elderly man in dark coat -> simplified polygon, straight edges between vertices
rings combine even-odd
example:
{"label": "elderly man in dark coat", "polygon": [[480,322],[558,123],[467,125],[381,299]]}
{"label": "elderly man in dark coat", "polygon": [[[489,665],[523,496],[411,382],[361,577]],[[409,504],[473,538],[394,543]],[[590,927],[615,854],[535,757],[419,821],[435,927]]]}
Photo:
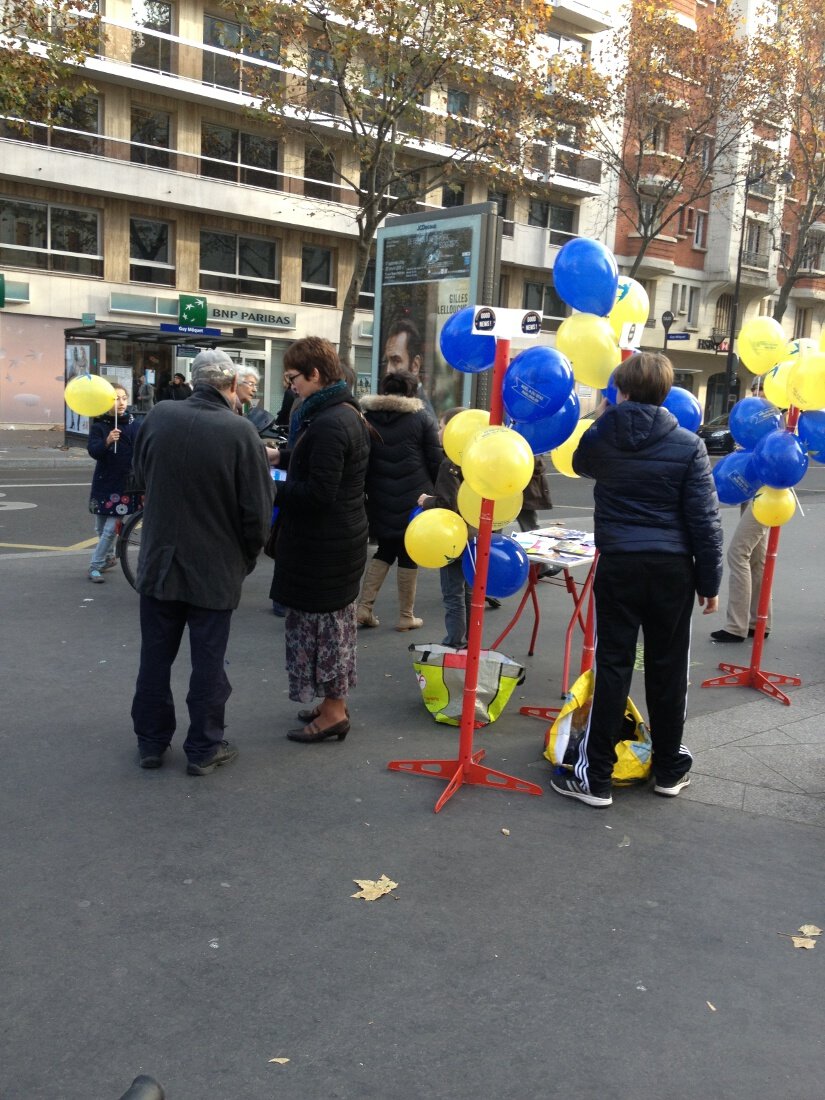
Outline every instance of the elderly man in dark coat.
{"label": "elderly man in dark coat", "polygon": [[141,604],[141,658],[132,710],[141,768],[159,768],[177,726],[169,678],[186,625],[189,629],[192,669],[187,700],[190,722],[184,747],[190,775],[206,775],[237,756],[237,748],[223,738],[225,705],[232,690],[223,667],[232,612],[239,604],[243,579],[251,572],[268,533],[272,502],[272,482],[261,441],[249,421],[234,414],[236,368],[225,352],[214,350],[201,352],[192,363],[193,396],[184,402],[162,402],[147,415],[135,449],[134,470],[146,496],[137,581]]}

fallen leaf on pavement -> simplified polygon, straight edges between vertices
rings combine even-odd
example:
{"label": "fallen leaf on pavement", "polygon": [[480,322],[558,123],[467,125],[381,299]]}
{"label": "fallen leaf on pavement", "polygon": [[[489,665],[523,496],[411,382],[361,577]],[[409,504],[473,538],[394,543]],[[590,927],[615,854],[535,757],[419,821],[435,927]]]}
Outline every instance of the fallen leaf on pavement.
{"label": "fallen leaf on pavement", "polygon": [[805,924],[799,927],[798,932],[805,936],[811,937],[812,936],[817,936],[822,934],[822,930],[815,925],[811,924]]}
{"label": "fallen leaf on pavement", "polygon": [[800,936],[791,936],[794,947],[799,948],[811,949],[815,948],[817,941],[812,938]]}
{"label": "fallen leaf on pavement", "polygon": [[709,1008],[712,1012],[716,1012],[717,1010],[715,1006],[709,1001],[706,1001],[706,1003]]}
{"label": "fallen leaf on pavement", "polygon": [[359,892],[352,894],[350,897],[370,901],[374,901],[387,894],[390,894],[393,889],[397,888],[398,884],[389,879],[386,875],[382,875],[380,879],[375,881],[371,880],[352,880],[361,888]]}
{"label": "fallen leaf on pavement", "polygon": [[511,831],[507,828],[503,828],[502,827],[501,832],[504,836],[509,836]]}
{"label": "fallen leaf on pavement", "polygon": [[269,1060],[270,1063],[276,1063],[280,1065],[284,1065],[289,1063],[290,1059],[283,1057],[276,1057]]}

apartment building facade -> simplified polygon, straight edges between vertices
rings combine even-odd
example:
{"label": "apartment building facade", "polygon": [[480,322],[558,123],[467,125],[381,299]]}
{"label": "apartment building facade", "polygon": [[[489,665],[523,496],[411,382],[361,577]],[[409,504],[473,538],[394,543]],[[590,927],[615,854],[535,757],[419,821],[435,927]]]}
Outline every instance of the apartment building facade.
{"label": "apartment building facade", "polygon": [[[277,409],[281,395],[281,359],[291,340],[311,334],[338,341],[343,296],[354,262],[353,196],[329,172],[314,143],[295,133],[278,140],[245,110],[245,60],[233,53],[244,29],[225,12],[200,0],[101,0],[101,49],[86,65],[95,91],[51,128],[20,119],[0,120],[0,270],[5,276],[6,294],[0,320],[3,369],[0,381],[0,423],[59,423],[65,376],[90,362],[123,380],[149,373],[160,388],[205,344],[221,344],[238,361],[256,366],[264,374],[264,403]],[[497,192],[475,177],[461,190],[436,188],[422,208],[495,201],[503,217],[501,304],[543,309],[549,339],[566,311],[552,290],[552,258],[571,236],[594,234],[595,202],[603,192],[600,163],[561,142],[547,150],[547,172],[525,193]],[[588,50],[592,36],[608,28],[607,3],[557,3],[547,34],[559,49]],[[354,363],[363,389],[372,386],[372,285],[366,280],[354,328]],[[207,299],[207,327],[222,333],[210,339],[167,331],[178,324],[181,296]]]}

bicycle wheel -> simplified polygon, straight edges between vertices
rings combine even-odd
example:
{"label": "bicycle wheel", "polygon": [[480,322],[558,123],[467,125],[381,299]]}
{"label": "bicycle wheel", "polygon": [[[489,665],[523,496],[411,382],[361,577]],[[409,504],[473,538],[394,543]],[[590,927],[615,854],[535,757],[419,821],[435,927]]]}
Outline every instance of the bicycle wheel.
{"label": "bicycle wheel", "polygon": [[143,518],[142,511],[134,513],[125,520],[117,545],[117,552],[124,575],[132,588],[136,588],[136,579],[137,565],[141,539]]}

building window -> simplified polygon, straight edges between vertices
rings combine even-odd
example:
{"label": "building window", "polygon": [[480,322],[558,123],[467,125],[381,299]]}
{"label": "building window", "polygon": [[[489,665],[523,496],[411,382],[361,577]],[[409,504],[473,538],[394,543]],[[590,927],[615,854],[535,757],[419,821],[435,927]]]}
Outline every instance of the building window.
{"label": "building window", "polygon": [[707,225],[708,217],[707,213],[700,211],[696,211],[694,233],[693,247],[700,249],[705,249],[707,242]]}
{"label": "building window", "polygon": [[465,197],[465,185],[462,183],[452,183],[443,185],[442,190],[441,205],[445,208],[450,208],[464,205]]}
{"label": "building window", "polygon": [[748,266],[759,268],[767,268],[769,264],[769,258],[766,246],[767,235],[764,227],[761,223],[749,220],[747,224],[745,246],[743,253],[743,263]]}
{"label": "building window", "polygon": [[650,305],[650,311],[645,327],[652,328],[656,326],[656,306],[657,284],[655,279],[636,278],[639,283],[647,293]]}
{"label": "building window", "polygon": [[654,121],[650,135],[650,141],[653,148],[657,153],[666,153],[668,150],[670,131],[668,122],[662,119]]}
{"label": "building window", "polygon": [[0,199],[0,262],[8,265],[100,277],[103,273],[103,261],[99,229],[99,213],[93,210],[19,201],[11,199]]}
{"label": "building window", "polygon": [[280,187],[281,178],[278,173],[279,147],[276,141],[215,124],[203,123],[201,130],[201,175],[247,185],[275,189]]}
{"label": "building window", "polygon": [[500,191],[488,190],[487,201],[496,203],[498,215],[503,219],[503,227],[502,231],[504,236],[513,237],[514,233],[514,223],[512,219],[512,200],[510,195]]}
{"label": "building window", "polygon": [[793,338],[796,339],[809,338],[811,335],[812,317],[813,311],[811,308],[797,308],[795,314]]}
{"label": "building window", "polygon": [[163,168],[170,168],[170,142],[171,122],[169,114],[143,107],[133,106],[131,112],[131,139],[130,158],[132,162]]}
{"label": "building window", "polygon": [[373,311],[374,307],[374,303],[376,278],[376,268],[374,259],[370,259],[366,270],[364,276],[361,289],[359,295],[357,308]]}
{"label": "building window", "polygon": [[717,301],[714,319],[713,331],[727,337],[730,329],[731,315],[733,304],[732,294],[726,293],[721,295]]}
{"label": "building window", "polygon": [[307,63],[307,108],[314,112],[334,116],[337,112],[337,104],[336,87],[334,81],[334,65],[332,57],[327,51],[310,48],[308,52]]}
{"label": "building window", "polygon": [[160,35],[172,35],[172,5],[154,0],[132,0],[132,21],[141,27],[141,31],[132,33],[131,62],[133,66],[165,73],[171,73],[171,40]]}
{"label": "building window", "polygon": [[333,254],[331,249],[315,246],[303,246],[302,251],[301,290],[301,302],[313,304],[335,305],[338,298],[333,281]]}
{"label": "building window", "polygon": [[552,283],[534,282],[525,282],[523,293],[523,303],[522,308],[540,311],[543,317],[542,327],[544,331],[555,331],[560,326],[562,320],[569,315],[569,309],[559,296]]}
{"label": "building window", "polygon": [[175,286],[175,267],[171,260],[172,252],[170,223],[141,218],[131,218],[130,223],[130,280],[168,286]]}
{"label": "building window", "polygon": [[528,211],[528,225],[550,229],[550,243],[554,245],[563,245],[576,234],[576,226],[577,208],[534,198],[530,200]]}
{"label": "building window", "polygon": [[686,324],[691,327],[698,327],[699,319],[700,295],[700,288],[692,285],[689,290],[687,317]]}
{"label": "building window", "polygon": [[200,289],[279,299],[281,291],[277,270],[277,250],[275,242],[263,239],[210,231],[200,231]]}
{"label": "building window", "polygon": [[304,187],[304,196],[333,202],[336,197],[336,189],[333,185],[335,178],[335,169],[333,157],[318,146],[306,146],[305,150]]}
{"label": "building window", "polygon": [[[266,46],[262,43],[261,37],[245,25],[220,18],[205,15],[203,32],[202,79],[204,83],[233,90],[243,89],[245,84],[250,82],[245,79],[244,65],[239,56],[227,56],[220,51],[257,58],[277,64],[280,56],[280,47],[276,40],[269,40]],[[246,73],[247,77],[252,66],[247,66]]]}
{"label": "building window", "polygon": [[100,134],[100,101],[96,95],[86,95],[70,104],[56,106],[49,121],[39,123],[35,118],[26,123],[0,119],[0,137],[95,155],[101,155],[102,149],[100,138],[96,135]]}
{"label": "building window", "polygon": [[464,146],[471,136],[472,127],[469,121],[470,111],[470,96],[468,92],[457,89],[448,89],[446,108],[449,118],[447,118],[445,135],[447,144],[459,147]]}

